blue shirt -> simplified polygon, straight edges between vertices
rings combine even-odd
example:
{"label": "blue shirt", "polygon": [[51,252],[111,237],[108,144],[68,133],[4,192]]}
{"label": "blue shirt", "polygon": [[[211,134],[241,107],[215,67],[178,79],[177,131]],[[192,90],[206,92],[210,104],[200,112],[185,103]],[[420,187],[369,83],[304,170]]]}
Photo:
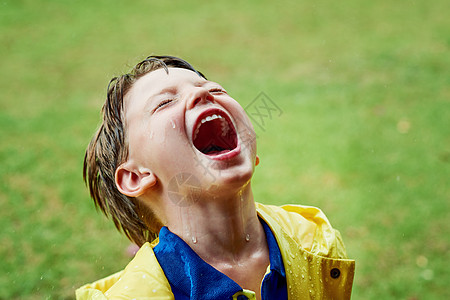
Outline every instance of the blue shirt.
{"label": "blue shirt", "polygon": [[[159,243],[154,249],[154,253],[168,280],[176,300],[195,299],[209,300],[226,299],[232,299],[233,295],[244,290],[239,285],[230,278],[217,270],[202,259],[179,237],[170,231],[167,227],[163,227],[159,234]],[[283,300],[287,298],[286,275],[279,247],[272,232],[266,223],[260,219],[265,232],[269,250],[270,272],[265,275],[261,287],[262,300],[275,299]],[[248,297],[240,295],[237,299],[243,300]]]}

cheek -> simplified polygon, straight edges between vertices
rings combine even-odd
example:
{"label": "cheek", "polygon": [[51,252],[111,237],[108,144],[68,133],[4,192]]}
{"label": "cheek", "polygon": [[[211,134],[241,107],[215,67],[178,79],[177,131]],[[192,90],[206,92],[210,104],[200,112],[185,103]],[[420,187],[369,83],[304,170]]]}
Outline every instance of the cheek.
{"label": "cheek", "polygon": [[150,121],[150,127],[156,131],[165,133],[169,134],[173,131],[177,131],[180,129],[184,130],[184,112],[182,103],[178,103],[154,115]]}
{"label": "cheek", "polygon": [[253,140],[256,138],[256,134],[253,126],[250,119],[249,118],[246,113],[241,107],[240,109],[238,109],[234,115],[238,117],[235,117],[235,120],[239,129],[238,128],[238,133],[243,136],[244,136],[248,139]]}
{"label": "cheek", "polygon": [[242,107],[238,106],[240,107],[235,107],[232,109],[227,110],[232,113],[235,122],[236,128],[243,150],[248,150],[251,154],[256,154],[256,134],[253,126],[249,118],[246,114]]}
{"label": "cheek", "polygon": [[241,124],[245,125],[245,127],[253,131],[254,131],[252,124],[246,112],[242,106],[235,100],[231,99],[227,101],[222,102],[225,109],[232,113],[233,117],[235,118],[236,122],[240,122]]}
{"label": "cheek", "polygon": [[[151,151],[153,161],[161,162],[170,163],[171,166],[178,163],[178,160],[182,160],[188,154],[189,146],[186,134],[184,120],[179,115],[169,114],[162,114],[156,118],[149,124],[150,128],[148,131],[149,132],[147,137],[143,136],[142,138],[147,139],[149,147]],[[164,167],[168,168],[169,166],[167,165]]]}

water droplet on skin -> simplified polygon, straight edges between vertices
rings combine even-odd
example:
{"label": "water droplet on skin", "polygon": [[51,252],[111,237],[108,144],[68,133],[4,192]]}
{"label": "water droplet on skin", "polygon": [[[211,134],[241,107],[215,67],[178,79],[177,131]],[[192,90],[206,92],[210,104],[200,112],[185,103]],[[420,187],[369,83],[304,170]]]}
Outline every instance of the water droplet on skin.
{"label": "water droplet on skin", "polygon": [[154,133],[155,132],[151,131],[149,137],[151,140],[153,137]]}
{"label": "water droplet on skin", "polygon": [[197,242],[197,240],[195,236],[192,236],[192,241],[195,245]]}
{"label": "water droplet on skin", "polygon": [[247,233],[245,239],[248,243],[250,240],[250,235],[248,234]]}
{"label": "water droplet on skin", "polygon": [[169,121],[171,122],[173,130],[174,129],[176,128],[176,125],[174,121],[173,120]]}

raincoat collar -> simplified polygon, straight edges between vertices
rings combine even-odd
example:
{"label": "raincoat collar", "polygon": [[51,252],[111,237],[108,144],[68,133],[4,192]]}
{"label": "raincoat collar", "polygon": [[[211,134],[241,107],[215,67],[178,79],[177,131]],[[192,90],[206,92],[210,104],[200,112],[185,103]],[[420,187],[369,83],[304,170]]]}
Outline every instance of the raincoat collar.
{"label": "raincoat collar", "polygon": [[[173,292],[176,299],[227,299],[244,289],[230,278],[217,270],[202,259],[179,237],[170,231],[167,227],[163,227],[159,234],[159,244],[154,248],[154,252],[171,286]],[[270,272],[265,276],[262,289],[262,293],[277,297],[281,294],[286,294],[286,286],[285,271],[280,251],[275,238],[269,227],[264,221],[260,219],[265,232],[269,250]]]}

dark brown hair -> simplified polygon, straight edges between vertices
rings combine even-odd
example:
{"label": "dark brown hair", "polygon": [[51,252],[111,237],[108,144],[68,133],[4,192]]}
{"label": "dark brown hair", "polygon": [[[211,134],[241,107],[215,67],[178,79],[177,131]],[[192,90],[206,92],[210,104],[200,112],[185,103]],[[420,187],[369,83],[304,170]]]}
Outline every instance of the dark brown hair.
{"label": "dark brown hair", "polygon": [[106,216],[112,219],[117,229],[124,232],[130,240],[140,246],[146,242],[150,242],[156,238],[162,224],[150,209],[136,198],[129,197],[120,193],[115,184],[115,172],[117,167],[128,159],[128,148],[126,134],[126,130],[124,126],[123,101],[124,97],[136,81],[147,73],[163,68],[168,73],[170,67],[189,69],[206,79],[202,73],[196,70],[187,62],[179,58],[171,56],[149,56],[134,67],[131,72],[111,79],[108,85],[106,101],[102,108],[102,123],[86,150],[84,161],[83,178],[88,187],[97,209],[101,210]]}

